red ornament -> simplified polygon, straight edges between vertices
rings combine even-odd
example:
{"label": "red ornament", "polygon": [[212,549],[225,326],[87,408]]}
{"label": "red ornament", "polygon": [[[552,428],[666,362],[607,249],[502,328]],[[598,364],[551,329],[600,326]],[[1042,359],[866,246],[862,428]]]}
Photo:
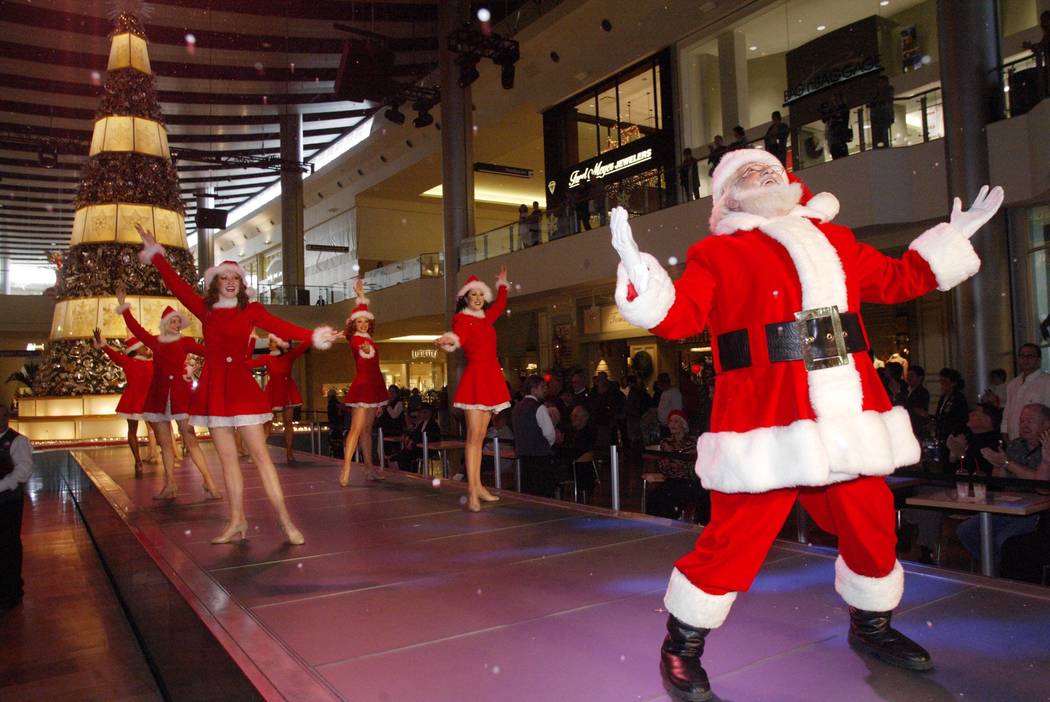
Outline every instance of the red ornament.
{"label": "red ornament", "polygon": [[703,367],[698,363],[693,363],[691,366],[691,371],[693,375],[699,375]]}

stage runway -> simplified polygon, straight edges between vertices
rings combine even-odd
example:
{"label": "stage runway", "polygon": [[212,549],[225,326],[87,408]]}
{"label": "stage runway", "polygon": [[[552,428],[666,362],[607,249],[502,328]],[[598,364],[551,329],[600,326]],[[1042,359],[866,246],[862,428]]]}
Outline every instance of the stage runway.
{"label": "stage runway", "polygon": [[[126,447],[73,453],[159,562],[223,645],[268,699],[408,702],[666,700],[656,666],[666,618],[661,599],[675,558],[689,550],[698,532],[678,523],[524,498],[503,491],[503,500],[474,515],[462,509],[463,485],[447,483],[438,487],[412,476],[392,475],[384,482],[339,487],[337,462],[317,456],[290,467],[277,462],[291,513],[306,539],[305,546],[287,546],[252,465],[245,464],[248,540],[215,547],[208,542],[224,528],[225,503],[204,500],[199,476],[187,461],[178,471],[181,493],[173,505],[150,499],[162,484],[158,467],[136,481]],[[846,644],[847,611],[834,589],[834,551],[777,541],[751,591],[740,596],[724,627],[710,635],[704,661],[718,699],[728,702],[843,700],[1019,701],[1050,700],[1050,590],[905,563],[906,591],[894,625],[932,651],[936,670],[918,674],[895,669],[854,653]],[[218,476],[215,452],[204,447]]]}

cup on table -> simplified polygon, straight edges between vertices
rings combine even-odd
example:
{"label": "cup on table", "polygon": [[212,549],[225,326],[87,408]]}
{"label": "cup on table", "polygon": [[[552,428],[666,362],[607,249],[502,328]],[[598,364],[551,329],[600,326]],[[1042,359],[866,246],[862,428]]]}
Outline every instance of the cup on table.
{"label": "cup on table", "polygon": [[974,501],[978,503],[983,503],[987,502],[987,485],[983,483],[973,483],[973,491]]}
{"label": "cup on table", "polygon": [[963,501],[969,500],[970,496],[970,489],[971,485],[967,479],[969,474],[961,471],[955,476],[957,477],[956,488],[957,499]]}

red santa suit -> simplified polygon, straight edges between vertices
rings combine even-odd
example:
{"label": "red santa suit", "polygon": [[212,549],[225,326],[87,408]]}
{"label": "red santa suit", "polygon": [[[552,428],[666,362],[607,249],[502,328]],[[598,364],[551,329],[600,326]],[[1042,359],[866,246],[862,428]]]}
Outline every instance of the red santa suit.
{"label": "red santa suit", "polygon": [[[331,346],[332,330],[326,326],[311,331],[272,316],[259,302],[251,302],[242,310],[235,299],[221,299],[209,308],[197,291],[183,280],[165,259],[163,246],[156,244],[144,248],[139,255],[141,261],[151,263],[157,268],[167,287],[189,311],[201,320],[204,340],[204,362],[189,410],[189,421],[196,426],[233,427],[262,424],[272,419],[272,409],[266,395],[252,376],[248,363],[250,354],[244,340],[258,327],[277,334],[283,338],[312,344],[319,349]],[[246,272],[236,262],[226,261],[207,270],[204,276],[206,289],[218,273],[227,270],[238,274],[243,281],[247,281]]]}
{"label": "red santa suit", "polygon": [[472,289],[480,289],[491,304],[487,309],[477,310],[466,308],[454,315],[452,331],[445,336],[453,343],[444,347],[447,352],[462,348],[465,355],[465,367],[453,400],[453,406],[462,409],[477,409],[499,412],[510,406],[510,396],[497,354],[497,343],[494,323],[505,311],[507,304],[507,281],[500,281],[494,302],[491,289],[484,283],[472,275],[457,294],[461,298]]}
{"label": "red santa suit", "polygon": [[116,414],[129,420],[142,421],[146,398],[153,375],[153,364],[150,360],[134,358],[126,354],[144,345],[137,337],[130,337],[126,342],[125,349],[127,353],[121,353],[106,345],[101,348],[112,362],[121,368],[125,374],[126,384],[116,408]]}
{"label": "red santa suit", "polygon": [[[250,361],[249,366],[255,368],[262,367],[267,370],[268,379],[265,389],[266,395],[273,411],[280,411],[287,407],[297,407],[302,405],[302,399],[295,380],[291,376],[291,371],[296,360],[310,348],[310,344],[300,344],[293,350],[282,353],[275,350],[268,355]],[[272,337],[277,340],[278,345],[287,348],[288,344],[277,337]]]}
{"label": "red santa suit", "polygon": [[[882,477],[898,467],[919,463],[920,452],[904,408],[892,407],[867,353],[868,343],[859,312],[861,303],[901,303],[936,289],[947,290],[976,273],[981,264],[966,235],[944,222],[919,236],[899,260],[886,257],[832,220],[839,210],[836,198],[827,192],[812,197],[798,184],[801,200],[788,216],[767,219],[750,213],[724,211],[719,197],[742,166],[757,161],[780,167],[775,158],[761,150],[743,150],[727,155],[722,182],[716,182],[710,235],[689,248],[684,275],[673,283],[653,256],[641,254],[650,275],[645,292],[637,295],[623,265],[619,266],[616,299],[623,318],[666,339],[682,339],[710,329],[717,380],[709,431],[699,438],[696,470],[704,486],[712,492],[712,519],[691,553],[677,561],[664,601],[669,613],[691,626],[710,629],[722,625],[737,592],[748,589],[796,498],[823,529],[840,537],[835,588],[849,605],[865,611],[890,611],[898,605],[903,589],[903,573],[895,555],[895,524],[892,497]],[[835,306],[842,315],[842,328],[854,331],[840,365],[807,370],[807,363],[783,351],[798,328],[794,323],[796,312]]]}
{"label": "red santa suit", "polygon": [[356,373],[344,400],[344,404],[350,407],[360,407],[377,408],[385,406],[388,401],[388,392],[381,371],[378,351],[375,343],[367,332],[351,331],[355,327],[354,322],[358,319],[374,320],[374,316],[368,309],[368,298],[358,296],[356,305],[347,321],[347,338],[355,363]]}
{"label": "red santa suit", "polygon": [[[132,334],[153,351],[153,371],[141,417],[150,422],[165,422],[188,419],[192,389],[186,379],[186,358],[189,353],[204,355],[204,348],[192,338],[176,334],[163,333],[159,336],[152,335],[139,324],[130,311],[130,306],[125,304],[117,308]],[[181,316],[170,305],[162,312],[161,329],[169,318]]]}

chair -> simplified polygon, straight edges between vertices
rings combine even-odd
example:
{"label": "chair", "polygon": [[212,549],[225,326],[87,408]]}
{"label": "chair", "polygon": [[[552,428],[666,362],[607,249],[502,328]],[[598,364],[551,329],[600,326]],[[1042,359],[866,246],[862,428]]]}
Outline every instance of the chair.
{"label": "chair", "polygon": [[663,473],[657,472],[648,472],[642,474],[643,488],[641,510],[643,514],[647,513],[647,487],[650,482],[656,484],[663,483],[666,479]]}
{"label": "chair", "polygon": [[600,480],[598,472],[597,465],[592,453],[588,452],[580,456],[579,460],[573,462],[573,480],[571,481],[573,485],[573,502],[579,503],[579,495],[578,482],[579,476],[577,473],[581,465],[589,465],[591,471],[594,477],[594,483],[595,489],[600,484]]}

